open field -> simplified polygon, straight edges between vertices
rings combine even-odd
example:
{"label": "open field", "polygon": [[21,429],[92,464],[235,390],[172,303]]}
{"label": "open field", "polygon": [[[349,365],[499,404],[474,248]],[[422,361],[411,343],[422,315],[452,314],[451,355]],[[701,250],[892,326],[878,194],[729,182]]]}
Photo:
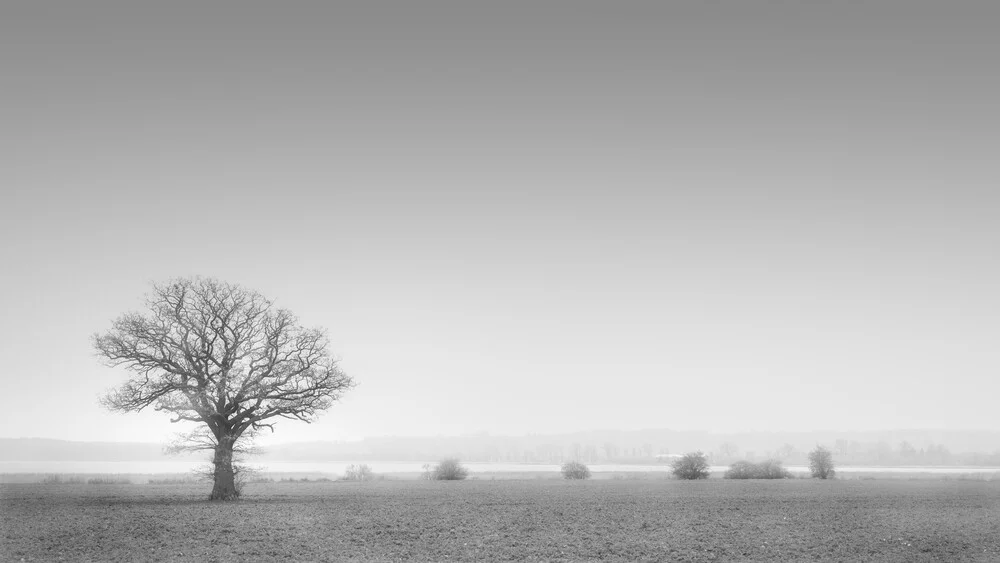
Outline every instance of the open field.
{"label": "open field", "polygon": [[225,504],[205,502],[206,484],[81,486],[49,484],[9,484],[0,486],[0,561],[273,561],[386,560],[445,561],[523,560],[572,561],[587,559],[676,561],[1000,561],[1000,483],[985,481],[810,481],[722,481],[610,480],[571,482],[544,479],[448,482],[409,481],[343,482],[285,482],[248,484],[243,501]]}

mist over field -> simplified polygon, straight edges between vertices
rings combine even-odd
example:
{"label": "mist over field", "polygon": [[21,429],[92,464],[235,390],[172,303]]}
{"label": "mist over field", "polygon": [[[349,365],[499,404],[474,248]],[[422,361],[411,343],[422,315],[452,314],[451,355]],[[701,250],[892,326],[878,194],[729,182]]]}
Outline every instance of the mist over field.
{"label": "mist over field", "polygon": [[125,376],[96,362],[90,339],[123,313],[141,308],[150,284],[180,276],[208,275],[258,290],[311,326],[327,327],[331,350],[360,385],[313,424],[280,424],[274,441],[337,441],[389,435],[556,434],[604,428],[702,430],[710,432],[1000,428],[994,412],[998,385],[1000,200],[993,147],[999,145],[996,9],[985,2],[560,2],[503,2],[187,3],[69,2],[46,0],[5,5],[0,11],[2,203],[0,207],[0,351],[5,360],[0,436],[165,443],[177,429],[162,412],[121,416],[98,408],[97,399]]}
{"label": "mist over field", "polygon": [[[472,462],[515,463],[560,463],[571,458],[600,463],[646,464],[666,460],[665,455],[700,450],[708,453],[721,463],[739,459],[763,459],[774,458],[802,462],[806,453],[818,444],[826,444],[834,451],[840,465],[905,466],[1000,465],[1000,432],[978,431],[794,432],[752,433],[720,433],[650,429],[642,431],[601,431],[513,436],[479,435],[419,437],[376,437],[352,441],[325,441],[277,443],[262,447],[248,458],[258,462],[389,461],[429,461],[455,455]],[[192,461],[201,459],[198,454],[166,455],[163,443],[79,442],[44,439],[0,439],[0,462],[60,461]]]}
{"label": "mist over field", "polygon": [[1000,3],[976,0],[492,0],[170,0],[0,1],[0,561],[721,561],[1000,562],[1000,291],[1000,110]]}

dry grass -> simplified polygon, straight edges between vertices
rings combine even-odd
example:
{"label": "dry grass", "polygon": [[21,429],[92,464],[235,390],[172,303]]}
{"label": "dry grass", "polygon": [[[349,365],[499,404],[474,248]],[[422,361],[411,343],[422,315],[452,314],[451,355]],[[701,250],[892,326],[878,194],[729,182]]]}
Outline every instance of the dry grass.
{"label": "dry grass", "polygon": [[0,486],[0,560],[73,561],[235,561],[398,560],[431,561],[574,561],[592,559],[628,561],[1000,561],[1000,483],[976,481],[672,481],[614,480],[570,481],[546,479],[518,481],[472,481],[280,482],[248,485],[243,501],[225,504],[207,502],[205,485],[114,485],[90,487],[26,484]]}

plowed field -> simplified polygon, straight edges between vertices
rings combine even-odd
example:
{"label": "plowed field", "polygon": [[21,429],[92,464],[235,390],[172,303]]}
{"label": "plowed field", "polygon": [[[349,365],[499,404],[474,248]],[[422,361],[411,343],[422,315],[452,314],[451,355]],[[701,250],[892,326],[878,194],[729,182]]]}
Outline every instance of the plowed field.
{"label": "plowed field", "polygon": [[249,484],[242,501],[224,504],[207,502],[205,485],[0,485],[0,561],[391,561],[575,561],[591,559],[630,561],[1000,561],[1000,483],[979,481],[632,481],[475,481],[455,482],[404,481]]}

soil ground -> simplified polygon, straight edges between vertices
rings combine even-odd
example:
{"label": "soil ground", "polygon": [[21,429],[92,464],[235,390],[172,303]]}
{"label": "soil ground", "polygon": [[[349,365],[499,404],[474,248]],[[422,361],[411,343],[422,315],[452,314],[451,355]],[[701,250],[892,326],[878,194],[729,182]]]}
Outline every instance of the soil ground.
{"label": "soil ground", "polygon": [[923,480],[785,481],[709,481],[621,480],[565,481],[549,480],[473,480],[457,482],[400,481],[350,482],[286,482],[249,484],[240,502],[208,503],[206,484],[148,485],[74,485],[0,484],[0,560],[5,561],[560,561],[598,560],[645,561],[1000,561],[1000,481]]}

